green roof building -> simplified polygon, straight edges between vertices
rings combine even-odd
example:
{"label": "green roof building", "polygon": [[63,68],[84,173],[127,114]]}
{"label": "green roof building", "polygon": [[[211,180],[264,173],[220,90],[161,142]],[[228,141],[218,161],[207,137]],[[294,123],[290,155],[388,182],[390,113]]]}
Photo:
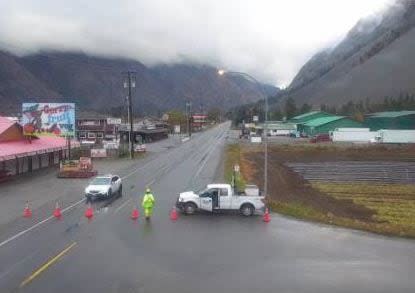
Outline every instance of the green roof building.
{"label": "green roof building", "polygon": [[298,125],[298,131],[305,133],[310,136],[323,133],[328,133],[335,130],[337,128],[347,128],[354,127],[359,128],[363,126],[362,123],[355,121],[343,116],[330,116],[326,117],[322,117],[313,119],[306,122]]}
{"label": "green roof building", "polygon": [[366,119],[364,124],[368,127],[373,131],[384,129],[415,129],[415,111],[391,111],[387,112],[380,112],[367,115]]}
{"label": "green roof building", "polygon": [[304,123],[313,119],[319,118],[322,117],[329,117],[334,115],[325,112],[319,111],[310,111],[312,112],[305,113],[294,117],[288,120],[288,122],[299,124]]}

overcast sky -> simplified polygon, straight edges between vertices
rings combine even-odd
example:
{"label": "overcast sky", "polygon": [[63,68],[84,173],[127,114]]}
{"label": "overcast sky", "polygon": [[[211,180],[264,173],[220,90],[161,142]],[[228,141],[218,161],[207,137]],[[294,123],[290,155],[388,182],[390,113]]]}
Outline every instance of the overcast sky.
{"label": "overcast sky", "polygon": [[185,61],[204,63],[233,70],[244,71],[252,74],[263,81],[278,85],[287,85],[301,67],[317,50],[335,45],[359,19],[382,9],[391,0],[305,0],[301,1],[285,0],[137,0],[0,0],[0,46],[19,54],[45,49],[81,50],[87,53],[131,57],[140,61],[149,66],[160,63],[177,63]]}

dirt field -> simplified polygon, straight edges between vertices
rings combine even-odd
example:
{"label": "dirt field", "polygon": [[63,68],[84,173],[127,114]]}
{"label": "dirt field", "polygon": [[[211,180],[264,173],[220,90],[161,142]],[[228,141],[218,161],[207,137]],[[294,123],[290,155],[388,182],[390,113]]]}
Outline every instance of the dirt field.
{"label": "dirt field", "polygon": [[[269,188],[272,208],[280,212],[294,216],[382,233],[415,237],[415,184],[404,184],[399,181],[384,180],[377,174],[372,162],[387,163],[400,166],[405,164],[398,162],[406,162],[408,166],[415,162],[415,146],[347,146],[301,144],[297,145],[274,145],[269,148]],[[366,171],[366,165],[372,166],[369,172],[365,172],[368,181],[359,181],[347,180],[343,182],[341,174],[327,176],[327,181],[320,171],[318,180],[304,180],[304,174],[287,166],[293,163],[321,163],[316,165],[331,166],[331,163],[325,165],[324,162],[336,162],[336,168],[342,170],[342,164],[350,166],[351,162],[362,168],[361,173]],[[261,148],[246,144],[240,147],[240,157],[241,171],[246,182],[253,182],[259,186],[263,186],[263,153]],[[393,177],[395,172],[391,171],[387,174]],[[405,175],[413,176],[411,172]]]}

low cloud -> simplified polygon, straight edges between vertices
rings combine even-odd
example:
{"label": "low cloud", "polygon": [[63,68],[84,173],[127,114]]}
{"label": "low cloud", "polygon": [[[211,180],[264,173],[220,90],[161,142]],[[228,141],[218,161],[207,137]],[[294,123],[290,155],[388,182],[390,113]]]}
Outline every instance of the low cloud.
{"label": "low cloud", "polygon": [[278,85],[287,85],[302,65],[318,50],[338,42],[360,18],[382,8],[389,0],[359,0],[341,1],[319,0],[312,1],[244,0],[159,0],[145,1],[75,0],[71,1],[55,0],[1,0],[0,5],[0,47],[18,54],[25,54],[47,49],[64,50],[79,50],[91,54],[134,58],[149,66],[164,63],[168,64],[186,62],[204,63],[233,70],[249,72],[263,81]]}

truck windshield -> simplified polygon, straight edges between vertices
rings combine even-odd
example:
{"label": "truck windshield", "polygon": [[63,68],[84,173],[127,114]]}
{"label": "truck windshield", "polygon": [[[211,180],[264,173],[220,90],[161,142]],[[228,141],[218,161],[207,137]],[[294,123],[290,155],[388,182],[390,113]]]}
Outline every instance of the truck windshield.
{"label": "truck windshield", "polygon": [[201,194],[206,192],[206,191],[209,189],[205,188],[200,190],[197,192],[197,194]]}

